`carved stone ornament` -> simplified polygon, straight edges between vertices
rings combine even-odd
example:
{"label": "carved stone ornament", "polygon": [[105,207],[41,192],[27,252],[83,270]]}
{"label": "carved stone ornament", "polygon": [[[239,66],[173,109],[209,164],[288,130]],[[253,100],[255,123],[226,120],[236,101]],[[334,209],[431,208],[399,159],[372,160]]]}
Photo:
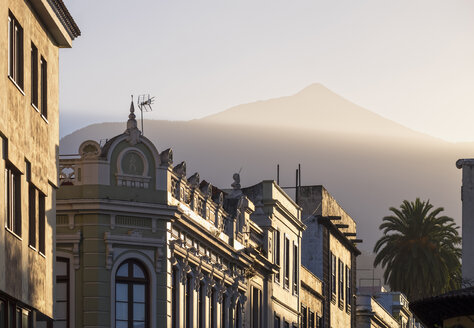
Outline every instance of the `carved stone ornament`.
{"label": "carved stone ornament", "polygon": [[173,168],[173,171],[180,177],[186,177],[186,162],[182,161],[184,162],[182,162]]}
{"label": "carved stone ornament", "polygon": [[169,149],[164,150],[160,155],[161,164],[167,166],[169,166],[173,164],[173,152],[171,148],[167,148]]}
{"label": "carved stone ornament", "polygon": [[91,140],[87,140],[82,143],[79,148],[79,153],[82,159],[94,159],[98,157],[100,153],[100,145],[95,141]]}
{"label": "carved stone ornament", "polygon": [[199,173],[195,172],[197,173],[195,173],[189,178],[188,179],[189,184],[194,187],[198,186],[199,184],[200,179],[199,174]]}
{"label": "carved stone ornament", "polygon": [[220,192],[219,194],[219,198],[218,202],[219,200],[219,205],[220,205],[222,206],[224,202],[224,197],[223,192]]}

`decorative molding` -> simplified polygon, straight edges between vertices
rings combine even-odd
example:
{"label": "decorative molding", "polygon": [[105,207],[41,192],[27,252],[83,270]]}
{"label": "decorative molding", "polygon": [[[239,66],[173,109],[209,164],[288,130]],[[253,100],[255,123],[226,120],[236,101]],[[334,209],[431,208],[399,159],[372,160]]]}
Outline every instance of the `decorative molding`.
{"label": "decorative molding", "polygon": [[79,246],[81,239],[81,232],[78,232],[74,234],[58,234],[56,237],[56,243],[59,244],[71,244],[73,245],[72,250],[74,261],[73,260],[74,267],[76,270],[80,268],[80,261]]}
{"label": "decorative molding", "polygon": [[114,261],[114,247],[117,245],[130,245],[144,247],[153,248],[155,252],[155,262],[154,266],[156,272],[160,272],[163,269],[160,261],[163,257],[163,250],[165,243],[162,239],[145,237],[142,236],[142,232],[135,230],[131,230],[128,235],[114,235],[109,232],[104,232],[104,240],[106,247],[106,268],[110,270]]}
{"label": "decorative molding", "polygon": [[70,213],[69,215],[68,213],[68,225],[69,229],[72,229],[70,230],[74,229],[74,214]]}

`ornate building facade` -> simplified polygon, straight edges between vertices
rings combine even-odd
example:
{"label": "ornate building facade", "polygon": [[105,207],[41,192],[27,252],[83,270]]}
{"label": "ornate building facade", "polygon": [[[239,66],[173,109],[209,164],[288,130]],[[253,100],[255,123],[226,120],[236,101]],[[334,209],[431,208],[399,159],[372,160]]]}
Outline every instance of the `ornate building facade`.
{"label": "ornate building facade", "polygon": [[52,322],[53,312],[55,211],[55,194],[58,187],[57,156],[59,141],[59,77],[59,49],[72,47],[72,40],[81,33],[61,0],[1,0],[0,5],[0,152],[0,171],[0,257],[0,327],[24,327],[43,326]]}
{"label": "ornate building facade", "polygon": [[138,130],[132,103],[126,131],[101,145],[93,141],[86,141],[81,144],[78,156],[60,159],[60,184],[57,205],[57,263],[58,269],[56,302],[59,320],[55,323],[58,327],[210,327],[218,328],[241,327],[275,327],[282,328],[299,327],[301,320],[301,298],[300,271],[302,234],[305,226],[301,221],[301,208],[273,181],[264,181],[247,188],[241,188],[238,173],[230,189],[222,190],[205,181],[201,181],[198,172],[188,176],[185,161],[173,166],[173,151],[169,149],[160,152]]}

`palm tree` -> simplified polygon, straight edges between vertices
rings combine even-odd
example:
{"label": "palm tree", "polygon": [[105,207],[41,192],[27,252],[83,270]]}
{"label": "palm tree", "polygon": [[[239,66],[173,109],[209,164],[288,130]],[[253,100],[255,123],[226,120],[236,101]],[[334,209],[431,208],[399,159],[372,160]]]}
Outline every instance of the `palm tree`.
{"label": "palm tree", "polygon": [[402,291],[410,301],[443,293],[460,287],[461,277],[461,266],[460,262],[461,254],[460,244],[461,238],[458,233],[459,228],[449,216],[438,216],[444,209],[440,207],[433,210],[433,205],[417,198],[415,202],[404,200],[399,209],[390,206],[391,215],[384,217],[379,229],[383,231],[383,236],[375,243],[374,251],[377,255],[374,261],[374,266],[381,264],[385,270],[384,279],[393,291]]}

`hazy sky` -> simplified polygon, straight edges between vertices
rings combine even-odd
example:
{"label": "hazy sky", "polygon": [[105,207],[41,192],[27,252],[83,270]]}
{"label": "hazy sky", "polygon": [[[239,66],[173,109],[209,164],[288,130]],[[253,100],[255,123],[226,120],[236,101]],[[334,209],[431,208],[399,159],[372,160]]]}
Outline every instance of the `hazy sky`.
{"label": "hazy sky", "polygon": [[154,112],[146,114],[146,118],[155,119],[185,120],[202,117],[243,103],[293,94],[312,83],[318,82],[355,103],[414,129],[451,141],[474,141],[474,18],[474,2],[451,0],[385,0],[269,1],[247,0],[229,1],[217,0],[169,1],[65,0],[83,34],[75,41],[72,49],[61,50],[60,73],[61,137],[91,122],[125,121],[131,94],[149,93],[157,97]]}

